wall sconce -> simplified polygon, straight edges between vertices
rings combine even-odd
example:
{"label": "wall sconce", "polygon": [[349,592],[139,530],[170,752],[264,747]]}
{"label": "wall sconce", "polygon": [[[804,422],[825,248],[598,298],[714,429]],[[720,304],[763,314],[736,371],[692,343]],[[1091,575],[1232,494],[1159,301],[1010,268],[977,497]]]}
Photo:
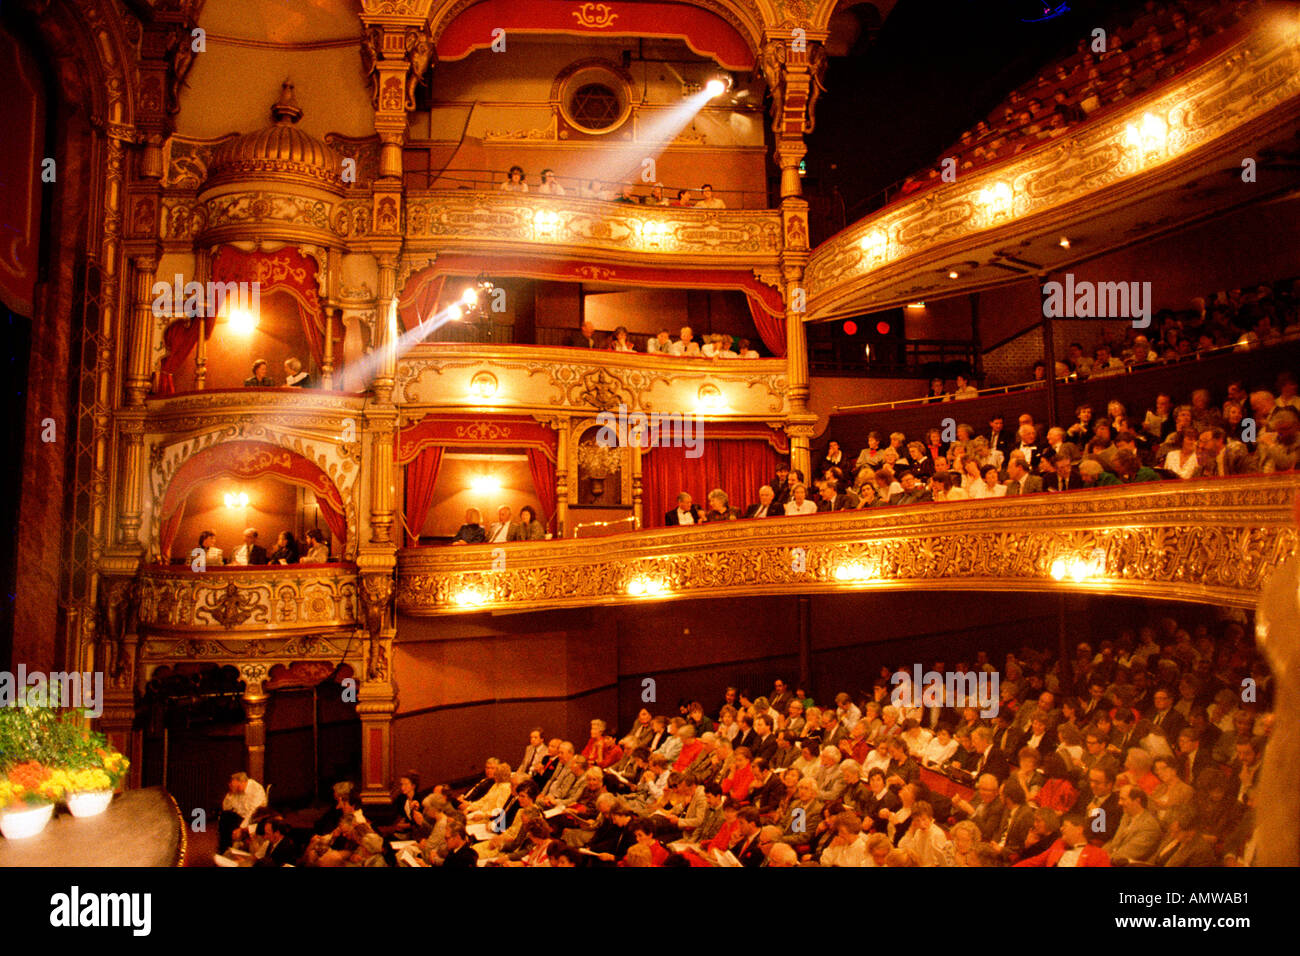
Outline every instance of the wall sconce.
{"label": "wall sconce", "polygon": [[838,566],[833,574],[837,581],[854,582],[862,582],[875,579],[878,575],[874,569],[861,563],[855,562]]}
{"label": "wall sconce", "polygon": [[662,248],[668,234],[669,228],[667,223],[655,221],[647,221],[641,225],[643,247],[648,248]]}
{"label": "wall sconce", "polygon": [[718,387],[710,382],[700,386],[697,393],[698,407],[701,411],[710,412],[719,412],[726,409],[725,399]]}
{"label": "wall sconce", "polygon": [[485,592],[473,586],[469,586],[460,590],[453,599],[454,603],[462,607],[477,607],[485,605],[489,600],[489,595]]}
{"label": "wall sconce", "polygon": [[493,399],[498,391],[499,383],[495,375],[486,371],[480,371],[472,377],[470,385],[470,397],[485,400]]}
{"label": "wall sconce", "polygon": [[231,331],[241,335],[250,335],[255,331],[258,325],[258,317],[250,311],[242,308],[234,308],[229,311],[227,318]]}
{"label": "wall sconce", "polygon": [[534,222],[535,238],[540,239],[554,239],[560,217],[556,212],[549,210],[538,210],[534,216]]}
{"label": "wall sconce", "polygon": [[888,236],[884,231],[877,229],[867,234],[861,241],[861,247],[872,260],[884,258],[888,248]]}
{"label": "wall sconce", "polygon": [[230,493],[224,493],[224,500],[225,506],[229,509],[243,509],[248,507],[249,501],[249,497],[246,492]]}
{"label": "wall sconce", "polygon": [[1140,161],[1151,155],[1166,152],[1169,132],[1167,121],[1152,113],[1146,113],[1139,124],[1130,124],[1126,127],[1124,138],[1126,147],[1137,152]]}
{"label": "wall sconce", "polygon": [[1014,196],[1012,188],[1005,183],[1000,182],[979,191],[977,201],[989,218],[1010,214],[1013,208]]}
{"label": "wall sconce", "polygon": [[627,588],[629,595],[636,597],[661,595],[667,592],[667,588],[663,581],[642,576],[634,579],[628,584]]}
{"label": "wall sconce", "polygon": [[1105,573],[1105,552],[1101,549],[1096,549],[1089,555],[1060,556],[1054,559],[1050,567],[1050,574],[1057,581],[1068,579],[1077,582],[1103,577]]}
{"label": "wall sconce", "polygon": [[496,493],[501,490],[501,484],[498,478],[488,475],[481,475],[473,478],[471,482],[471,488],[475,493],[485,494]]}

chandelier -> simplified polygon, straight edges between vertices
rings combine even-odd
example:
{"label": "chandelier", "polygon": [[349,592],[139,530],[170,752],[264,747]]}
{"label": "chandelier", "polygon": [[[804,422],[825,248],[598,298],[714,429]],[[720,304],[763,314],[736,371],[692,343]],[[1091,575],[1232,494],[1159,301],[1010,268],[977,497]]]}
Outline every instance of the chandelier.
{"label": "chandelier", "polygon": [[472,285],[466,288],[460,300],[449,308],[449,321],[462,321],[476,329],[481,335],[483,341],[492,341],[494,328],[492,316],[494,301],[499,298],[501,291],[484,274],[480,274]]}

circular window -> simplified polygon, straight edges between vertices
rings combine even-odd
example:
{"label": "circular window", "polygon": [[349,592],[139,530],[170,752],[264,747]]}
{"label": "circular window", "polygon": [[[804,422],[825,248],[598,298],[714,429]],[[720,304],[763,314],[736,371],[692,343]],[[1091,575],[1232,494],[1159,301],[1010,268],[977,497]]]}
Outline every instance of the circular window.
{"label": "circular window", "polygon": [[596,130],[604,130],[615,124],[621,111],[621,106],[617,94],[604,83],[588,83],[577,89],[570,99],[569,110],[575,121],[585,128]]}
{"label": "circular window", "polygon": [[572,65],[557,78],[557,83],[552,95],[558,103],[565,123],[583,133],[597,135],[610,133],[622,126],[631,114],[631,96],[628,78],[621,76],[616,67],[603,61],[588,60]]}

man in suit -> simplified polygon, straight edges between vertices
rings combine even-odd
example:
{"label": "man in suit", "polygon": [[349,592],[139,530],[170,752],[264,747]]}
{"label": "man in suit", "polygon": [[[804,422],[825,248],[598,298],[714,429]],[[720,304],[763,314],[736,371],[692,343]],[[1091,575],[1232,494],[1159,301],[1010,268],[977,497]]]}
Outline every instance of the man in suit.
{"label": "man in suit", "polygon": [[665,526],[686,526],[698,524],[703,520],[698,506],[693,505],[691,496],[685,492],[681,492],[677,497],[677,504],[676,508],[667,512],[665,516]]}
{"label": "man in suit", "polygon": [[1004,428],[1004,418],[1000,415],[995,415],[990,419],[988,429],[984,434],[988,441],[990,451],[998,451],[1002,452],[1004,459],[1009,455],[1013,441],[1011,430]]}
{"label": "man in suit", "polygon": [[453,822],[447,827],[446,844],[449,851],[442,864],[444,868],[463,868],[468,869],[478,867],[478,854],[468,843],[464,827],[459,822]]}
{"label": "man in suit", "polygon": [[1007,496],[1012,496],[1038,493],[1043,491],[1043,479],[1031,473],[1031,466],[1027,465],[1026,459],[1013,455],[1007,466]]}
{"label": "man in suit", "polygon": [[784,714],[788,713],[789,704],[795,699],[793,693],[788,689],[788,685],[782,679],[775,679],[770,699],[770,706],[778,714]]}
{"label": "man in suit", "polygon": [[770,485],[762,485],[758,492],[759,502],[748,507],[744,515],[745,518],[758,518],[783,516],[783,509],[775,503],[775,493]]}
{"label": "man in suit", "polygon": [[1074,467],[1074,462],[1069,452],[1065,451],[1055,455],[1051,462],[1053,471],[1044,474],[1043,479],[1047,492],[1059,492],[1076,490],[1083,487],[1083,480]]}
{"label": "man in suit", "polygon": [[1109,857],[1103,849],[1089,845],[1085,836],[1086,819],[1078,813],[1070,813],[1062,819],[1061,836],[1044,852],[1015,864],[1020,867],[1104,867],[1110,865]]}
{"label": "man in suit", "polygon": [[1161,827],[1155,815],[1148,810],[1146,793],[1136,785],[1121,787],[1119,797],[1122,816],[1113,836],[1103,847],[1113,862],[1120,864],[1131,862],[1145,862],[1157,849],[1161,839]]}
{"label": "man in suit", "polygon": [[1176,741],[1180,732],[1186,723],[1182,715],[1173,709],[1174,699],[1170,691],[1164,688],[1158,688],[1152,696],[1153,709],[1147,713],[1147,717],[1156,728],[1161,731],[1168,740]]}
{"label": "man in suit", "polygon": [[1201,836],[1194,826],[1195,811],[1191,805],[1184,804],[1173,808],[1168,812],[1166,837],[1151,858],[1151,865],[1166,867],[1210,867],[1216,863],[1212,845]]}
{"label": "man in suit", "polygon": [[828,481],[820,489],[821,501],[818,502],[818,512],[827,512],[856,509],[860,502],[857,496],[851,490],[839,494],[835,483]]}
{"label": "man in suit", "polygon": [[974,797],[968,801],[959,796],[952,799],[952,807],[980,829],[982,841],[993,841],[1003,829],[1008,812],[1008,807],[1001,798],[999,792],[1000,786],[998,778],[990,773],[983,773],[977,778]]}
{"label": "man in suit", "polygon": [[1099,845],[1106,843],[1113,837],[1118,826],[1122,811],[1115,787],[1116,771],[1114,763],[1110,761],[1102,761],[1088,771],[1088,787],[1082,790],[1076,809],[1087,817],[1088,838]]}
{"label": "man in suit", "polygon": [[822,746],[838,746],[840,742],[847,738],[848,730],[840,719],[837,711],[833,709],[827,709],[823,714],[822,737]]}
{"label": "man in suit", "polygon": [[975,774],[990,774],[1000,781],[1004,779],[1010,775],[1010,766],[1005,756],[993,746],[991,730],[987,727],[982,726],[975,729],[971,734],[972,750],[980,755],[975,764]]}
{"label": "man in suit", "polygon": [[1204,770],[1217,766],[1213,758],[1211,749],[1202,746],[1198,732],[1188,725],[1179,731],[1177,742],[1179,768],[1178,777],[1184,782],[1194,786]]}
{"label": "man in suit", "polygon": [[1028,804],[1025,791],[1018,779],[1010,777],[1001,786],[1001,799],[1006,809],[1000,827],[993,835],[993,842],[1012,858],[1018,858],[1023,850],[1025,842],[1033,826],[1036,808]]}
{"label": "man in suit", "polygon": [[905,471],[899,480],[903,490],[891,496],[888,503],[892,506],[908,505],[924,501],[932,501],[931,492],[920,483],[915,474],[910,471]]}
{"label": "man in suit", "polygon": [[1028,464],[1030,472],[1037,472],[1042,453],[1038,440],[1037,430],[1033,424],[1021,424],[1018,430],[1019,443],[1006,454],[1008,459],[1018,451],[1022,454]]}
{"label": "man in suit", "polygon": [[778,744],[778,738],[774,732],[770,718],[763,713],[754,718],[753,730],[754,738],[752,743],[748,745],[756,758],[762,758],[765,762],[770,761],[775,754]]}
{"label": "man in suit", "polygon": [[233,557],[233,565],[265,565],[269,562],[266,550],[258,542],[259,533],[256,528],[249,527],[244,532],[244,544],[235,550]]}
{"label": "man in suit", "polygon": [[498,509],[498,521],[493,523],[488,530],[487,539],[488,543],[500,543],[526,540],[526,532],[521,524],[512,520],[512,511],[509,506],[503,505]]}
{"label": "man in suit", "polygon": [[1223,428],[1215,426],[1202,431],[1199,437],[1196,456],[1198,463],[1193,472],[1193,478],[1241,474],[1248,470],[1250,462],[1250,455],[1244,444],[1238,441],[1229,441]]}
{"label": "man in suit", "polygon": [[253,840],[260,838],[262,843],[255,852],[257,859],[254,865],[264,867],[280,867],[296,865],[302,853],[301,849],[292,838],[291,834],[282,817],[278,813],[266,807],[256,813],[251,825],[258,835]]}
{"label": "man in suit", "polygon": [[524,757],[517,769],[516,773],[530,775],[541,767],[547,755],[547,746],[543,734],[542,728],[536,727],[530,731],[529,742],[525,750]]}
{"label": "man in suit", "polygon": [[736,839],[728,848],[744,868],[756,868],[762,866],[766,859],[759,844],[761,824],[758,810],[753,807],[742,807],[737,816]]}
{"label": "man in suit", "polygon": [[584,320],[579,331],[571,334],[566,344],[570,347],[593,349],[597,348],[594,325],[590,321]]}

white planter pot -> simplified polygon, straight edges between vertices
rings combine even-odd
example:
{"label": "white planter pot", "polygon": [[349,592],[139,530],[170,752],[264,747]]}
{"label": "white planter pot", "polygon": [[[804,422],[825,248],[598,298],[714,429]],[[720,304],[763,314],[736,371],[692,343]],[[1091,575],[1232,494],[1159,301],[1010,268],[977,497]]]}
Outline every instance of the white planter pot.
{"label": "white planter pot", "polygon": [[54,804],[47,804],[30,809],[8,810],[0,814],[0,831],[5,838],[13,840],[31,837],[40,833],[52,818],[54,809]]}
{"label": "white planter pot", "polygon": [[113,797],[113,790],[103,790],[72,793],[67,794],[67,805],[73,816],[79,818],[96,816],[106,811]]}

